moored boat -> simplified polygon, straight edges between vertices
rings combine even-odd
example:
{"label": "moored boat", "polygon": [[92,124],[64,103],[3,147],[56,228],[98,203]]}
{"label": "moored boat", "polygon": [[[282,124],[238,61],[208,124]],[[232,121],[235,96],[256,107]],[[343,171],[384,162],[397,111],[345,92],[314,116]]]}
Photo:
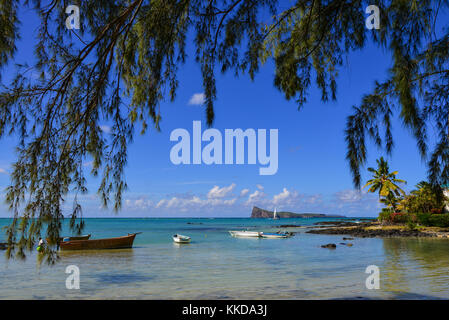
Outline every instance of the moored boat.
{"label": "moored boat", "polygon": [[174,242],[179,243],[190,243],[191,239],[190,237],[178,234],[175,234],[173,237]]}
{"label": "moored boat", "polygon": [[[87,234],[89,235],[76,236],[66,237],[60,237],[58,240],[58,245],[61,242],[65,241],[82,240],[89,240],[91,236],[91,234]],[[47,238],[46,241],[50,244],[51,242],[49,238]]]}
{"label": "moored boat", "polygon": [[117,249],[132,248],[133,242],[137,233],[133,233],[126,236],[119,237],[113,238],[101,239],[83,240],[79,240],[63,241],[59,243],[60,249],[64,251],[69,250],[90,250],[113,249]]}
{"label": "moored boat", "polygon": [[244,231],[229,231],[230,234],[235,237],[261,237],[262,232],[252,231],[242,230]]}
{"label": "moored boat", "polygon": [[290,237],[290,234],[288,233],[265,233],[265,232],[261,234],[262,238],[277,239],[282,238],[286,238]]}

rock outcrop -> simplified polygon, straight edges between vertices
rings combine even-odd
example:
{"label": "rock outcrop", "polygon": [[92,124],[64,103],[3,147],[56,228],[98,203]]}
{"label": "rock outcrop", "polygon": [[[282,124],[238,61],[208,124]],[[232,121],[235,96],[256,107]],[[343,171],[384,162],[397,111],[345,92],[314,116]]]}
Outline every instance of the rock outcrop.
{"label": "rock outcrop", "polygon": [[383,237],[434,237],[438,236],[434,233],[421,232],[416,230],[410,230],[388,229],[368,229],[361,227],[354,228],[336,227],[338,228],[316,229],[310,230],[305,233],[317,234],[340,235],[347,235],[364,238]]}
{"label": "rock outcrop", "polygon": [[[331,215],[312,213],[304,213],[298,214],[300,213],[286,212],[277,212],[277,216],[280,218],[319,218],[340,217],[345,217],[343,216]],[[274,212],[272,211],[265,210],[257,207],[253,207],[251,218],[273,218],[273,216]]]}

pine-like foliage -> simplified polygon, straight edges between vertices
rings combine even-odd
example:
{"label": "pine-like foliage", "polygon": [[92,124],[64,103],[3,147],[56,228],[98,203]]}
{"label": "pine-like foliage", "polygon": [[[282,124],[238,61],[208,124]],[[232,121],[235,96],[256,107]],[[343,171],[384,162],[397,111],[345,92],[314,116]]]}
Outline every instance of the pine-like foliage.
{"label": "pine-like foliage", "polygon": [[[34,9],[40,17],[40,27],[35,49],[36,64],[29,66],[20,66],[15,78],[0,90],[0,136],[13,135],[19,138],[18,153],[6,199],[15,217],[7,231],[9,247],[6,255],[24,257],[46,227],[46,236],[53,242],[59,238],[63,213],[62,206],[68,193],[81,194],[87,192],[83,162],[92,159],[93,167],[91,173],[102,177],[98,193],[106,207],[111,201],[117,211],[121,205],[123,192],[126,188],[124,169],[127,162],[127,148],[138,124],[144,133],[150,123],[159,131],[161,116],[159,105],[163,99],[175,100],[178,68],[186,59],[186,42],[193,38],[194,54],[203,76],[206,118],[211,126],[214,118],[214,103],[217,93],[215,72],[233,71],[237,75],[246,72],[253,80],[263,62],[272,59],[275,65],[274,85],[289,99],[294,99],[300,107],[306,103],[308,90],[313,81],[321,91],[322,100],[336,99],[338,71],[348,53],[364,47],[370,37],[376,44],[389,50],[393,57],[393,65],[387,82],[377,84],[373,93],[366,96],[348,120],[347,129],[348,157],[356,185],[360,186],[360,168],[366,161],[366,136],[373,138],[378,145],[392,151],[391,119],[395,111],[416,137],[421,154],[426,157],[427,147],[426,125],[431,122],[438,128],[439,137],[429,162],[430,181],[447,181],[449,177],[448,126],[448,33],[438,36],[434,32],[440,11],[448,7],[448,1],[412,0],[369,1],[365,0],[299,0],[295,1],[259,0],[128,0],[105,1],[87,0],[69,2],[60,0],[45,1],[36,0],[22,3]],[[18,17],[19,0],[0,0],[0,68],[14,61],[15,45],[20,33]],[[78,4],[81,16],[81,30],[70,30],[65,27],[66,7],[71,4]],[[365,26],[365,7],[374,4],[380,8],[380,30],[367,30]],[[72,230],[82,230],[81,207],[75,197],[71,219]],[[106,121],[113,124],[110,132],[106,134],[99,126]],[[55,261],[51,251],[48,262]],[[379,132],[385,128],[385,139]]]}

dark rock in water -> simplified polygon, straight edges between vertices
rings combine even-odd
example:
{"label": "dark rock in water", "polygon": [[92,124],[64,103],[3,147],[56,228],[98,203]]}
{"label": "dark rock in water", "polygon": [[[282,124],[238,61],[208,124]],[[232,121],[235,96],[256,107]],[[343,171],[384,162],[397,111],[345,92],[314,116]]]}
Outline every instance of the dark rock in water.
{"label": "dark rock in water", "polygon": [[336,248],[336,244],[330,243],[331,244],[321,245],[322,249],[323,248],[335,249]]}
{"label": "dark rock in water", "polygon": [[302,227],[299,225],[280,225],[276,227],[281,228],[289,228],[298,227]]}
{"label": "dark rock in water", "polygon": [[201,225],[204,223],[198,222],[200,223],[188,222],[187,223],[187,224],[194,225]]}
{"label": "dark rock in water", "polygon": [[349,247],[353,246],[353,244],[351,243],[340,243],[340,245],[348,246]]}
{"label": "dark rock in water", "polygon": [[364,238],[383,237],[435,237],[435,234],[428,233],[422,232],[416,230],[410,231],[412,230],[388,229],[366,229],[362,227],[352,228],[345,228],[335,227],[337,228],[313,229],[308,231],[305,233],[320,234],[343,235],[347,235]]}
{"label": "dark rock in water", "polygon": [[343,240],[354,240],[354,238],[343,237]]}
{"label": "dark rock in water", "polygon": [[315,225],[336,225],[344,223],[346,223],[346,221],[320,221],[322,222],[317,222],[313,224]]}
{"label": "dark rock in water", "polygon": [[314,225],[319,226],[335,226],[342,227],[359,226],[357,227],[364,226],[368,226],[372,224],[369,222],[358,223],[354,222],[347,221],[343,220],[344,221],[339,220],[337,221],[328,221],[318,222],[314,223]]}

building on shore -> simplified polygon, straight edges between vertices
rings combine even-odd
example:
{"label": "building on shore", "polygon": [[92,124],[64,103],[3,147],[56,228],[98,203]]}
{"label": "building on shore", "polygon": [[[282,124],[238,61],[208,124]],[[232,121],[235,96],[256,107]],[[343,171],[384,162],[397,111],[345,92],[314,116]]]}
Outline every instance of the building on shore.
{"label": "building on shore", "polygon": [[[445,184],[447,185],[442,185],[442,187],[444,190],[444,194],[448,199],[449,197],[449,184]],[[449,201],[447,201],[446,204],[445,208],[446,212],[449,212]]]}

